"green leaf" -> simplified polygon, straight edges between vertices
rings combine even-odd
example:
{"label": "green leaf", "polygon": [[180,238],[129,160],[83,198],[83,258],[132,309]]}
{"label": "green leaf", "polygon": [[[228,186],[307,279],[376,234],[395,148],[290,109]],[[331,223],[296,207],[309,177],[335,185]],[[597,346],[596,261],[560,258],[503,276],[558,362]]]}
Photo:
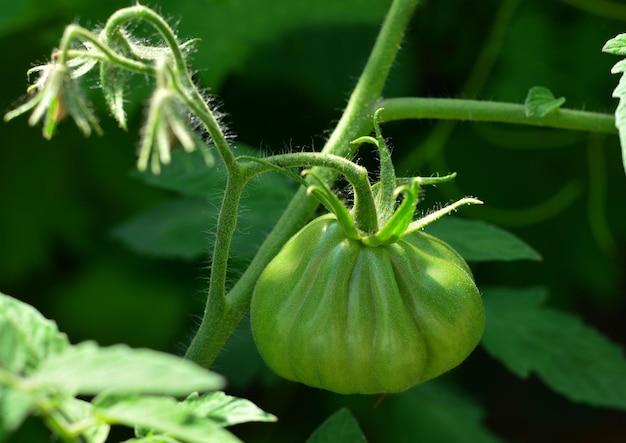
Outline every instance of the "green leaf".
{"label": "green leaf", "polygon": [[439,381],[435,380],[404,392],[384,399],[381,408],[381,412],[384,416],[384,426],[379,426],[385,433],[379,440],[397,443],[412,443],[417,442],[440,443],[504,443],[501,439],[483,426],[485,415],[480,405],[460,392],[452,389]]}
{"label": "green leaf", "polygon": [[[177,192],[184,195],[191,196],[217,198],[223,191],[226,181],[226,175],[223,165],[220,163],[214,166],[210,166],[205,162],[203,154],[199,150],[187,153],[183,150],[174,150],[171,154],[171,162],[162,168],[161,173],[157,175],[147,172],[132,171],[134,175],[146,183],[156,187]],[[235,150],[236,155],[240,149],[246,155],[252,155],[256,151],[244,146]]]}
{"label": "green leaf", "polygon": [[625,33],[619,35],[607,41],[602,48],[602,52],[608,53],[616,55],[626,56],[626,33]]}
{"label": "green leaf", "polygon": [[23,393],[5,386],[0,386],[0,441],[3,441],[3,437],[17,430],[33,409],[34,405],[34,397]]}
{"label": "green leaf", "polygon": [[33,307],[14,298],[0,293],[0,368],[4,368],[14,373],[21,373],[30,374],[42,361],[50,356],[59,353],[70,345],[66,335],[60,332],[54,322],[45,318]]}
{"label": "green leaf", "polygon": [[132,349],[125,345],[117,345],[109,347],[99,347],[95,342],[84,342],[46,360],[35,375],[28,380],[30,384],[37,387],[53,387],[60,391],[89,395],[94,395],[108,389],[125,390],[136,392],[175,395],[186,395],[194,391],[214,390],[222,388],[224,384],[222,377],[203,368],[187,360],[168,354],[146,349]]}
{"label": "green leaf", "polygon": [[[91,403],[71,397],[66,398],[68,399],[64,399],[60,406],[64,416],[69,419],[70,422],[77,423],[90,418],[93,416],[93,406]],[[87,443],[105,443],[109,434],[110,426],[105,423],[95,423],[95,424],[82,433],[81,435]]]}
{"label": "green leaf", "polygon": [[[617,86],[614,90],[612,96],[619,99],[618,105],[615,111],[615,125],[618,130],[621,148],[622,148],[622,157],[624,170],[626,171],[626,59],[620,61],[614,65],[611,71],[613,73],[622,73]],[[626,41],[626,34],[622,34],[619,36],[619,44],[622,44],[625,39]],[[622,55],[622,53],[615,49],[615,51],[606,51]],[[613,45],[617,46],[618,42]],[[607,44],[612,41],[610,40]]]}
{"label": "green leaf", "polygon": [[525,109],[527,117],[534,117],[541,118],[555,111],[567,101],[564,97],[556,98],[554,96],[550,90],[544,87],[535,86],[530,89],[525,100]]}
{"label": "green leaf", "polygon": [[10,379],[30,374],[40,365],[41,361],[65,349],[69,344],[66,336],[59,332],[55,323],[46,319],[33,307],[9,296],[0,293],[0,441],[3,436],[16,430],[30,413],[34,405],[34,398],[6,384]]}
{"label": "green leaf", "polygon": [[[626,172],[626,60],[621,60],[615,64],[610,72],[614,74],[623,73],[613,93],[613,97],[618,98],[619,102],[615,111],[615,125],[619,133],[619,140],[622,147],[622,163]],[[620,34],[606,42],[601,50],[610,54],[626,56],[626,34]]]}
{"label": "green leaf", "polygon": [[512,234],[502,229],[479,220],[471,220],[454,217],[445,217],[424,227],[426,232],[437,237],[446,242],[456,250],[468,261],[498,261],[531,260],[538,261],[542,258],[534,249]]}
{"label": "green leaf", "polygon": [[596,330],[586,325],[576,316],[543,306],[548,294],[541,288],[515,289],[510,288],[493,288],[483,290],[487,321],[482,344],[488,353],[500,361],[511,371],[524,379],[533,372],[552,389],[571,400],[597,406],[621,409],[626,409],[626,360],[622,349]]}
{"label": "green leaf", "polygon": [[188,197],[182,196],[161,204],[133,218],[113,231],[113,236],[124,243],[131,249],[136,252],[156,257],[181,259],[190,261],[209,253],[209,239],[206,232],[215,221],[213,205],[209,203],[205,197]]}
{"label": "green leaf", "polygon": [[360,428],[358,423],[350,411],[346,408],[342,408],[336,412],[323,422],[311,435],[307,440],[307,443],[332,443],[336,442],[349,443],[362,443],[367,441]]}
{"label": "green leaf", "polygon": [[235,443],[241,441],[210,419],[202,418],[180,407],[180,403],[170,397],[156,397],[126,396],[111,394],[101,396],[94,399],[94,416],[103,421],[112,424],[123,424],[129,426],[137,426],[152,429],[152,434],[162,433],[181,441],[197,443]]}
{"label": "green leaf", "polygon": [[223,392],[219,391],[201,395],[194,393],[189,396],[182,402],[182,407],[198,416],[211,419],[211,420],[224,427],[247,422],[273,422],[278,420],[275,416],[262,410],[251,401],[227,395]]}
{"label": "green leaf", "polygon": [[[176,191],[185,195],[140,214],[114,230],[113,235],[136,252],[158,257],[193,260],[209,253],[211,240],[207,232],[212,229],[218,216],[221,198],[226,181],[223,166],[207,167],[200,152],[187,154],[176,150],[172,155],[172,163],[163,168],[161,175],[136,173],[147,183],[165,189]],[[287,206],[297,188],[289,179],[277,173],[267,173],[252,180],[245,188],[240,203],[240,212],[236,232],[231,245],[231,256],[246,262],[251,261],[264,239]],[[245,147],[239,147],[236,154],[247,155],[255,152]]]}

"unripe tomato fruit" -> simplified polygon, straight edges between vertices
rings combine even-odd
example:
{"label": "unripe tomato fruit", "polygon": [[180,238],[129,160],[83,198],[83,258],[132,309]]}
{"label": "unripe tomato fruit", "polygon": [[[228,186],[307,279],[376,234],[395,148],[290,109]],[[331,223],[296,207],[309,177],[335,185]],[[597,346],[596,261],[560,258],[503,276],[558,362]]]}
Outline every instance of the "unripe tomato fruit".
{"label": "unripe tomato fruit", "polygon": [[312,221],[291,238],[265,269],[256,284],[251,305],[251,320],[254,337],[261,355],[271,369],[284,378],[311,386],[343,394],[358,393],[365,394],[399,392],[440,375],[461,363],[479,343],[484,329],[484,315],[481,297],[467,264],[457,252],[441,240],[420,231],[410,232],[394,243],[372,247],[347,237],[333,214],[327,214]]}

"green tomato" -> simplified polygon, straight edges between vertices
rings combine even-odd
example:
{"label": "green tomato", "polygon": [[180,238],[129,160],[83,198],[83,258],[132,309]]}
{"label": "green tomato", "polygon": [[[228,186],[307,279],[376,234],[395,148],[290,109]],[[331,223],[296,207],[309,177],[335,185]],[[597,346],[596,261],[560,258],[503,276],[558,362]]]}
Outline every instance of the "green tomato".
{"label": "green tomato", "polygon": [[271,369],[284,378],[314,387],[345,394],[356,393],[366,394],[399,392],[438,376],[460,364],[480,342],[484,326],[484,315],[481,297],[467,264],[457,252],[444,242],[420,231],[408,233],[394,243],[373,247],[347,237],[333,214],[327,214],[312,221],[290,239],[262,273],[255,287],[251,307],[251,320],[254,337],[261,355]]}

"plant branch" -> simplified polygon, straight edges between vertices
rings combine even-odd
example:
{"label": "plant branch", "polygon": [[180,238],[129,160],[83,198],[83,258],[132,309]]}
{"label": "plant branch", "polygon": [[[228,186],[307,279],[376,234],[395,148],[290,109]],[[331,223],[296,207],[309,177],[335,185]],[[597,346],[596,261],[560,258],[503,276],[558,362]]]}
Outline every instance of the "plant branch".
{"label": "plant branch", "polygon": [[185,357],[205,367],[209,367],[217,354],[239,322],[242,314],[238,308],[233,311],[231,304],[225,296],[226,290],[226,278],[230,246],[236,227],[240,197],[246,181],[238,169],[236,173],[229,173],[218,220],[211,264],[211,276],[205,309],[201,323],[191,343],[186,352]]}
{"label": "plant branch", "polygon": [[[405,30],[419,0],[394,0],[382,26],[371,54],[338,124],[328,140],[322,152],[350,158],[358,147],[350,145],[350,141],[372,129],[371,110],[374,104],[381,99],[382,90],[402,40]],[[263,269],[278,252],[282,246],[304,223],[310,219],[319,203],[317,199],[308,197],[305,190],[300,190],[263,244],[248,268],[230,292],[226,299],[226,311],[221,314],[221,319],[203,320],[201,331],[206,342],[201,356],[197,351],[200,347],[193,344],[203,339],[197,335],[187,357],[207,367],[210,366],[225,342],[249,308],[254,286]],[[320,174],[329,185],[333,183],[337,176],[336,172],[322,170]],[[213,314],[206,310],[204,318]]]}
{"label": "plant branch", "polygon": [[[155,72],[154,67],[139,61],[128,58],[118,54],[91,32],[77,25],[68,25],[65,30],[61,40],[60,46],[57,52],[57,61],[61,63],[65,62],[65,58],[85,57],[102,61],[108,61],[117,65],[122,68],[136,73],[154,76]],[[71,42],[76,39],[87,41],[100,51],[100,54],[92,51],[79,50],[71,49]]]}
{"label": "plant branch", "polygon": [[537,126],[604,133],[617,134],[613,115],[600,113],[567,109],[560,109],[543,117],[530,117],[526,115],[524,104],[459,99],[406,97],[387,99],[376,105],[376,107],[385,107],[381,115],[381,121],[385,122],[412,119],[431,119],[473,121],[484,121]]}

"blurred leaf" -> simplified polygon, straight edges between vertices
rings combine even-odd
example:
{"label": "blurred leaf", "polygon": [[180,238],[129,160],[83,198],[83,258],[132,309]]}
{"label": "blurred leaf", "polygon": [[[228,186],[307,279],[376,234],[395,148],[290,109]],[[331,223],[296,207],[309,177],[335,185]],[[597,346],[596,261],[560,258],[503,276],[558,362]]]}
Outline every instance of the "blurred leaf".
{"label": "blurred leaf", "polygon": [[209,253],[209,241],[206,232],[215,220],[214,215],[210,214],[213,205],[209,204],[206,198],[190,197],[183,196],[161,204],[133,218],[113,231],[113,236],[122,241],[129,247],[136,252],[152,256],[192,260]]}
{"label": "blurred leaf", "polygon": [[332,443],[336,442],[349,443],[362,443],[367,441],[360,428],[358,423],[350,411],[346,408],[342,408],[327,419],[315,430],[307,440],[307,443]]}
{"label": "blurred leaf", "polygon": [[540,118],[545,116],[556,110],[565,103],[566,99],[564,97],[556,98],[554,96],[550,90],[544,87],[535,86],[530,89],[525,100],[525,111],[527,117],[538,117]]}
{"label": "blurred leaf", "polygon": [[508,369],[522,378],[527,378],[532,371],[552,389],[573,401],[586,403],[590,405],[622,409],[626,409],[626,360],[622,349],[596,330],[586,325],[577,316],[542,306],[547,298],[547,292],[541,288],[515,289],[508,288],[483,289],[487,320],[483,344],[488,353],[503,363]]}
{"label": "blurred leaf", "polygon": [[219,391],[201,395],[194,393],[187,397],[181,404],[185,409],[200,417],[208,418],[221,426],[225,427],[241,423],[250,422],[273,422],[277,420],[275,416],[262,410],[251,401],[227,395],[223,392]]}
{"label": "blurred leaf", "polygon": [[94,395],[108,389],[125,390],[136,392],[175,395],[184,395],[194,391],[217,390],[225,384],[223,378],[187,360],[168,354],[146,349],[133,349],[125,345],[117,345],[109,347],[99,347],[95,342],[85,342],[66,349],[65,351],[46,360],[35,375],[29,379],[29,384],[38,387],[52,387],[62,391],[90,395]]}
{"label": "blurred leaf", "polygon": [[34,398],[12,388],[10,380],[19,377],[20,373],[26,366],[27,355],[25,347],[18,332],[6,318],[0,318],[0,442],[4,440],[3,436],[15,431],[22,423],[30,413],[34,403]]}
{"label": "blurred leaf", "polygon": [[68,347],[69,342],[66,336],[60,332],[54,322],[45,318],[33,307],[9,296],[0,293],[0,367],[5,368],[15,373],[24,373],[28,374],[38,367],[41,362],[51,356],[57,354]]}
{"label": "blurred leaf", "polygon": [[34,403],[34,398],[5,385],[5,380],[31,373],[46,359],[64,350],[69,344],[66,336],[58,331],[55,323],[45,318],[33,307],[9,296],[0,293],[0,438],[16,430],[30,413]]}
{"label": "blurred leaf", "polygon": [[417,442],[440,443],[503,443],[502,440],[485,428],[482,423],[485,415],[481,407],[463,394],[451,389],[436,380],[385,399],[380,408],[385,408],[387,420],[383,429],[384,434],[380,441],[388,441],[396,443],[412,443]]}
{"label": "blurred leaf", "polygon": [[446,217],[426,226],[425,231],[430,234],[435,236],[446,242],[456,250],[468,261],[488,261],[541,260],[541,256],[534,249],[512,234],[502,229],[479,220],[472,220],[455,217]]}
{"label": "blurred leaf", "polygon": [[[195,152],[188,154],[175,150],[170,164],[158,176],[148,173],[138,174],[145,182],[158,187],[179,192],[186,196],[167,202],[139,215],[115,229],[113,235],[137,252],[155,256],[191,260],[209,253],[210,239],[206,231],[213,231],[217,219],[226,178],[222,166],[210,167],[205,164],[201,153]],[[277,173],[271,172],[254,178],[245,188],[240,201],[240,213],[236,232],[231,245],[231,256],[244,261],[250,261],[263,241],[265,234],[269,233],[295,193],[296,185],[287,178]],[[249,155],[258,152],[243,146],[237,148],[237,155]]]}
{"label": "blurred leaf", "polygon": [[196,443],[232,443],[241,441],[210,419],[204,419],[182,408],[175,399],[167,397],[155,397],[125,396],[112,394],[98,397],[94,400],[94,415],[99,419],[112,424],[124,424],[128,426],[137,426],[152,429],[155,434],[159,432],[167,434],[166,441],[173,437],[177,440]]}
{"label": "blurred leaf", "polygon": [[[34,405],[34,398],[31,396],[5,386],[0,385],[0,442],[4,440],[7,435],[17,430],[30,413]],[[3,371],[0,368],[0,373]]]}
{"label": "blurred leaf", "polygon": [[[68,418],[71,423],[78,423],[93,416],[93,406],[91,403],[71,397],[69,397],[61,402],[60,408],[63,412],[64,416]],[[93,425],[81,434],[87,443],[105,443],[109,434],[110,426],[105,423],[99,423]]]}
{"label": "blurred leaf", "polygon": [[[177,192],[183,195],[201,197],[209,197],[219,202],[219,197],[223,191],[226,181],[226,174],[222,164],[210,166],[205,162],[203,154],[198,150],[188,153],[180,149],[171,152],[171,163],[164,165],[160,174],[156,175],[150,172],[133,171],[134,175],[146,183],[156,187]],[[253,155],[258,152],[246,147],[237,148],[235,149],[243,151],[243,155]]]}

